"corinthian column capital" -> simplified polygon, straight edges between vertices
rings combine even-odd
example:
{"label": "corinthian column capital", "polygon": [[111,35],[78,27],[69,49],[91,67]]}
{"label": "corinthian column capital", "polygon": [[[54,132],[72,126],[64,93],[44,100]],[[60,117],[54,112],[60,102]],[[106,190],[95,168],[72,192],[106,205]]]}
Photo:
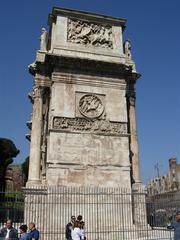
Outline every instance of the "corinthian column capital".
{"label": "corinthian column capital", "polygon": [[44,90],[42,86],[34,86],[32,94],[34,99],[37,98],[41,98],[43,95]]}
{"label": "corinthian column capital", "polygon": [[136,95],[135,91],[127,91],[126,96],[128,100],[128,102],[130,106],[134,106],[135,108],[136,99]]}
{"label": "corinthian column capital", "polygon": [[130,105],[135,107],[136,99],[136,97],[132,96],[130,96],[129,99],[129,103]]}

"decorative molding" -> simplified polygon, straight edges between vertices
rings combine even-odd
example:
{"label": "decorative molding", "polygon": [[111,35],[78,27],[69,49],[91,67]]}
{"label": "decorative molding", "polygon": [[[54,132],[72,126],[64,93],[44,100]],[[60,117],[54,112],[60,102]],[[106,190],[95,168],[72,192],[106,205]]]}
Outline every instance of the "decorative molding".
{"label": "decorative molding", "polygon": [[82,44],[82,45],[108,48],[112,49],[113,48],[112,35],[112,27],[94,23],[85,21],[73,19],[69,19],[68,22],[68,29],[67,40],[70,42],[78,44]]}
{"label": "decorative molding", "polygon": [[53,122],[53,130],[58,130],[70,132],[92,133],[98,134],[117,135],[127,135],[127,123],[115,122],[110,121],[106,120],[99,120],[91,121],[85,118],[72,118],[58,117],[54,117]]}
{"label": "decorative molding", "polygon": [[109,77],[103,77],[95,76],[97,77],[87,75],[85,76],[81,74],[75,74],[63,72],[53,72],[52,79],[53,82],[57,82],[61,83],[72,84],[82,85],[95,86],[99,87],[100,86],[106,88],[113,88],[117,89],[126,90],[126,84],[125,79],[120,79]]}
{"label": "decorative molding", "polygon": [[101,100],[97,95],[93,94],[86,94],[82,96],[79,101],[79,106],[78,106],[80,113],[84,116],[88,118],[96,118],[100,117],[103,113],[104,111],[104,107]]}

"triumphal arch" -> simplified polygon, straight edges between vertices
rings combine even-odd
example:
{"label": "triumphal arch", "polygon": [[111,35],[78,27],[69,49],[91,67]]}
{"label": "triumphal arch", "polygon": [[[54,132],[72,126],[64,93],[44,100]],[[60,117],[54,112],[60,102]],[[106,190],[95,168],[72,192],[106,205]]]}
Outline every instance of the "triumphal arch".
{"label": "triumphal arch", "polygon": [[[135,110],[135,101],[136,97],[135,84],[140,75],[137,71],[131,53],[131,44],[129,40],[123,40],[123,33],[125,29],[126,19],[117,18],[79,11],[59,8],[55,7],[49,17],[49,30],[42,29],[40,49],[36,54],[35,62],[29,65],[29,71],[34,77],[33,89],[29,96],[33,105],[32,118],[28,124],[30,130],[30,151],[29,172],[27,188],[44,189],[48,195],[48,189],[61,189],[61,187],[72,188],[81,188],[81,193],[89,188],[94,189],[102,188],[115,189],[121,188],[132,190],[133,186],[140,186],[138,147]],[[133,220],[127,220],[133,224]]]}

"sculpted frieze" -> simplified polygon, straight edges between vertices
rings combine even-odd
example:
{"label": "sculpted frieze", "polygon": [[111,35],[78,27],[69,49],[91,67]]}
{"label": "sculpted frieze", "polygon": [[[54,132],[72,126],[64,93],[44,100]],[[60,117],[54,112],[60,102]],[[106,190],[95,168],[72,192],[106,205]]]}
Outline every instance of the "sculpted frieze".
{"label": "sculpted frieze", "polygon": [[68,27],[67,40],[74,43],[79,44],[95,46],[96,47],[113,48],[112,33],[112,27],[85,21],[73,19],[69,19],[68,23]]}
{"label": "sculpted frieze", "polygon": [[96,121],[91,121],[85,118],[70,118],[58,117],[54,117],[53,122],[53,128],[54,130],[58,130],[72,132],[81,132],[90,133],[105,134],[118,135],[127,134],[127,125],[126,123],[114,122],[106,120],[98,119],[94,120]]}

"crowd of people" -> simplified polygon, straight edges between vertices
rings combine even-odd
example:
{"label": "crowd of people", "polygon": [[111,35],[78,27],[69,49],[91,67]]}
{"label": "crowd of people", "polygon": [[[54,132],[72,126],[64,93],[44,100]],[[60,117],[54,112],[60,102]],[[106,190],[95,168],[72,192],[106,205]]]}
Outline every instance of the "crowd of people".
{"label": "crowd of people", "polygon": [[25,224],[24,224],[19,227],[20,237],[17,229],[13,227],[13,223],[11,219],[8,219],[5,224],[5,225],[0,231],[0,240],[38,240],[39,238],[39,232],[36,228],[34,223],[32,222],[29,223],[29,226],[28,226]]}
{"label": "crowd of people", "polygon": [[86,240],[84,228],[85,222],[83,220],[81,215],[80,215],[76,218],[75,216],[71,216],[71,220],[66,226],[66,239],[69,240]]}

